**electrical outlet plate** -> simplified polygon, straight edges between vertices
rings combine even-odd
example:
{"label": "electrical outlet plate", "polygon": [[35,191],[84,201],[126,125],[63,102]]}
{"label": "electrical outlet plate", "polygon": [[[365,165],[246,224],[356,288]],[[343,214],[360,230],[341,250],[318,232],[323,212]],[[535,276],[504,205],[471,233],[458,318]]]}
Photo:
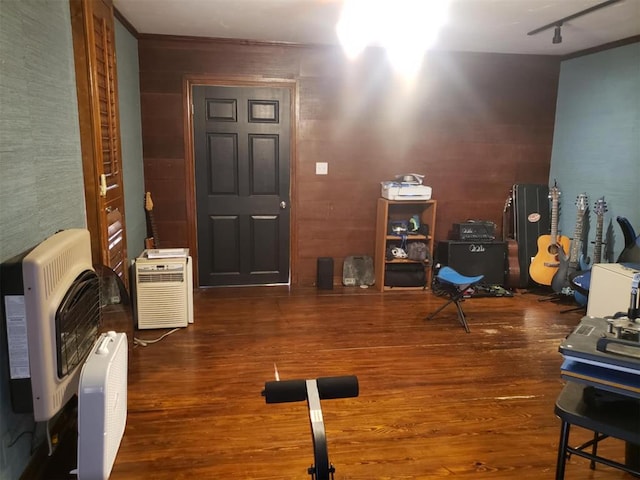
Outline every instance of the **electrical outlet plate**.
{"label": "electrical outlet plate", "polygon": [[326,162],[316,162],[316,175],[327,175],[328,173],[328,163]]}

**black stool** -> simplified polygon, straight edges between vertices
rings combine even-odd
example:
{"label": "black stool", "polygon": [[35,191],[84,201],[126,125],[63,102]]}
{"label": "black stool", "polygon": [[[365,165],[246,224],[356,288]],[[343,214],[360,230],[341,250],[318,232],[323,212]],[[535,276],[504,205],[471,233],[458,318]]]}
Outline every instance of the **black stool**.
{"label": "black stool", "polygon": [[[572,454],[591,460],[590,468],[595,470],[595,463],[601,463],[640,477],[640,464],[638,456],[640,452],[640,400],[620,395],[614,398],[605,396],[598,398],[598,390],[575,382],[568,382],[563,389],[556,402],[555,413],[562,421],[558,451],[556,474],[556,480],[563,480],[567,458]],[[598,442],[610,437],[626,441],[626,465],[597,455]],[[570,425],[575,425],[594,432],[593,439],[577,447],[569,447]],[[584,450],[592,446],[590,453]]]}

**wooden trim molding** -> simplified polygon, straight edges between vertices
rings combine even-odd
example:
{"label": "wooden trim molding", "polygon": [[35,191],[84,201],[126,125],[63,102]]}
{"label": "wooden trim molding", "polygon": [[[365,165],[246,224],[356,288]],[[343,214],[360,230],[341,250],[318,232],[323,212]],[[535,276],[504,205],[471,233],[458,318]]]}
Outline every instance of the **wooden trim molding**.
{"label": "wooden trim molding", "polygon": [[114,7],[114,16],[133,36],[137,39],[141,38],[139,33],[135,28],[124,16],[119,10]]}
{"label": "wooden trim molding", "polygon": [[562,57],[562,60],[566,60],[580,57],[616,48],[623,46],[640,42],[640,35],[636,35],[628,38],[619,40],[595,47],[572,53]]}
{"label": "wooden trim molding", "polygon": [[194,284],[199,288],[197,237],[197,227],[195,179],[195,168],[193,126],[193,109],[192,88],[197,85],[218,86],[276,87],[289,89],[291,101],[290,164],[290,190],[289,194],[290,216],[290,285],[298,285],[297,260],[298,251],[297,236],[297,183],[297,128],[299,121],[299,90],[297,81],[281,79],[268,79],[260,77],[243,77],[199,75],[184,75],[183,80],[183,103],[184,120],[183,124],[185,169],[186,209],[188,244],[193,261],[193,274]]}
{"label": "wooden trim molding", "polygon": [[141,33],[137,38],[141,40],[155,40],[205,44],[222,44],[231,45],[254,46],[279,46],[309,48],[320,48],[325,47],[334,49],[336,45],[328,45],[280,41],[269,41],[245,39],[217,37],[206,37],[182,35],[150,34]]}

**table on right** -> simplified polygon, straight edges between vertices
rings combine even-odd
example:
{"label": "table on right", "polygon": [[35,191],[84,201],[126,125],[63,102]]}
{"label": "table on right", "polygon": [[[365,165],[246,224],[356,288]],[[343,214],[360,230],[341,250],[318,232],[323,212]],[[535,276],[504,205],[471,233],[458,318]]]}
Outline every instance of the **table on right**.
{"label": "table on right", "polygon": [[[563,480],[567,460],[572,454],[591,460],[591,468],[594,469],[596,463],[604,464],[640,477],[640,399],[604,391],[578,382],[569,381],[564,386],[555,404],[555,414],[561,419],[561,427],[555,480]],[[624,464],[598,455],[597,451],[598,443],[609,437],[626,442]],[[593,439],[576,447],[569,446],[570,426],[578,426],[594,433]]]}

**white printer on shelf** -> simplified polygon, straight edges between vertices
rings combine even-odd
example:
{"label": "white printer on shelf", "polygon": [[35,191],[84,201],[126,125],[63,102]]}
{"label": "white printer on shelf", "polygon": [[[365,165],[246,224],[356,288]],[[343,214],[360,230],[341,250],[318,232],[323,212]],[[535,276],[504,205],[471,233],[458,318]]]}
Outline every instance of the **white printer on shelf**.
{"label": "white printer on shelf", "polygon": [[422,184],[425,175],[415,174],[407,174],[405,175],[398,175],[394,181],[385,181],[381,182],[381,196],[386,199],[400,201],[431,200],[432,188]]}

